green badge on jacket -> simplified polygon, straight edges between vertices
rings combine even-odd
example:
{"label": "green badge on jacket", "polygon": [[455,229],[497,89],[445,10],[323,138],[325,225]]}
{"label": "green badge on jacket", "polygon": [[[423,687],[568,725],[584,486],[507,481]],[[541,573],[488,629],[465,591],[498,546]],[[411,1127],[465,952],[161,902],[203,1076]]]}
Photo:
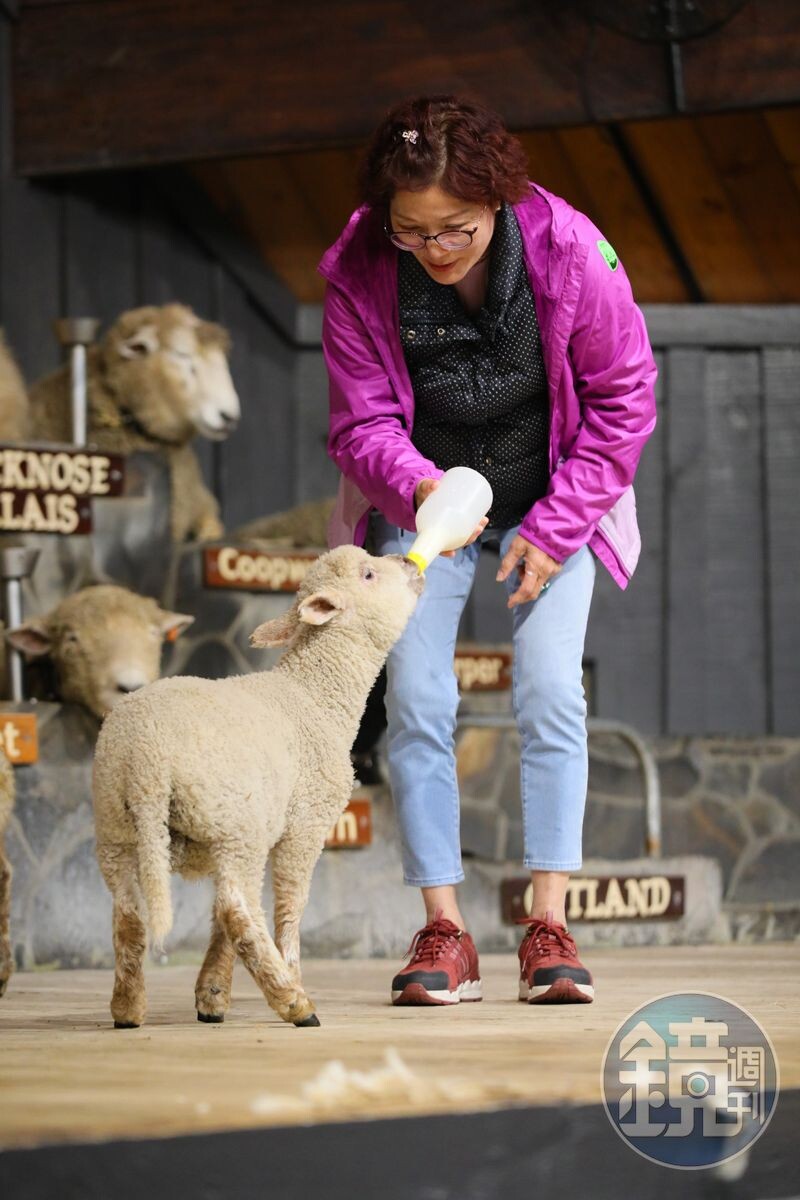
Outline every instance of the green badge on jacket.
{"label": "green badge on jacket", "polygon": [[614,272],[617,268],[619,261],[617,254],[609,242],[603,239],[597,240],[597,246],[600,252],[610,269]]}

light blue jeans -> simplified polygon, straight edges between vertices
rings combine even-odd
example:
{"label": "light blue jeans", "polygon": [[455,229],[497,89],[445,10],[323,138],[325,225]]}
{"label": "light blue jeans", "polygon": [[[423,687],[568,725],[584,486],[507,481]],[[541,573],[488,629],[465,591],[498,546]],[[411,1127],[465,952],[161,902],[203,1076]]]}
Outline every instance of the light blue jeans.
{"label": "light blue jeans", "polygon": [[[437,557],[427,570],[425,589],[410,621],[387,661],[388,766],[401,838],[405,883],[417,886],[451,885],[463,880],[460,839],[460,812],[454,748],[458,692],[453,663],[459,620],[470,592],[483,542],[498,539],[502,560],[519,526],[506,530],[486,530],[477,542],[456,552],[455,558]],[[582,683],[582,656],[595,575],[595,559],[586,546],[569,558],[539,599],[513,608],[512,703],[521,739],[521,785],[525,867],[537,870],[574,871],[582,866],[582,831],[587,785],[586,706]],[[373,511],[371,529],[376,554],[407,553],[416,535],[392,525]],[[520,585],[516,569],[505,582],[502,602]]]}

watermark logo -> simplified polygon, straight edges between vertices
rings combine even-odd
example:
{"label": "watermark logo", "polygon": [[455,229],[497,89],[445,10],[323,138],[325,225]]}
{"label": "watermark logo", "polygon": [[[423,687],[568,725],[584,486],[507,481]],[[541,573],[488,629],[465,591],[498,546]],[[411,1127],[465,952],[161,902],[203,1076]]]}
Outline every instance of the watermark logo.
{"label": "watermark logo", "polygon": [[712,1168],[745,1152],[764,1131],[775,1110],[779,1089],[778,1063],[767,1034],[749,1013],[724,998],[708,993],[670,993],[651,1001],[628,1016],[612,1036],[603,1058],[602,1077],[604,1107],[616,1131],[637,1153],[660,1164],[681,1169]]}

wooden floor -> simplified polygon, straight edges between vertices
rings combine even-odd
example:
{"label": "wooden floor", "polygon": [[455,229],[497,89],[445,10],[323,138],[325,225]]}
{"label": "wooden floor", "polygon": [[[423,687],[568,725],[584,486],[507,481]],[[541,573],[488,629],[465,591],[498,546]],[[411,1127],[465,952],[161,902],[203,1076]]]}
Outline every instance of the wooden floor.
{"label": "wooden floor", "polygon": [[[237,967],[232,1008],[224,1025],[197,1024],[193,1006],[194,966],[153,967],[148,973],[149,1009],[147,1025],[136,1031],[114,1031],[107,1011],[112,979],[108,971],[17,973],[0,1005],[0,1146],[7,1148],[58,1142],[148,1136],[347,1118],[480,1109],[505,1104],[599,1103],[601,1058],[615,1028],[634,1008],[665,992],[697,990],[715,993],[747,1009],[766,1029],[778,1054],[782,1089],[800,1087],[800,945],[782,943],[757,946],[652,948],[593,951],[587,959],[596,979],[597,998],[592,1005],[526,1006],[516,1000],[516,960],[511,956],[483,956],[484,1002],[445,1009],[392,1008],[386,1000],[394,962],[308,961],[303,972],[323,1025],[316,1029],[295,1029],[272,1015],[248,976]],[[324,1073],[341,1083],[342,1071],[329,1065],[337,1060],[349,1071],[372,1072],[386,1069],[386,1051],[392,1047],[414,1078],[382,1079],[377,1096],[353,1094],[327,1102],[311,1085]]]}

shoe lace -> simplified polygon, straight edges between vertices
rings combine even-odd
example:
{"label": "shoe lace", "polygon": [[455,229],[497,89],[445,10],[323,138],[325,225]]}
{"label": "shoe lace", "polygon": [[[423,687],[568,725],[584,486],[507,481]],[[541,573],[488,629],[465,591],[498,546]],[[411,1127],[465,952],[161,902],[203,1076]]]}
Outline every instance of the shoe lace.
{"label": "shoe lace", "polygon": [[565,957],[577,957],[576,943],[565,926],[557,925],[552,918],[552,914],[548,912],[545,919],[532,919],[528,917],[516,918],[514,923],[528,925],[528,930],[525,939],[528,943],[525,953],[526,960],[534,953],[540,954],[555,953]]}
{"label": "shoe lace", "polygon": [[453,949],[453,939],[460,940],[464,932],[455,923],[441,916],[441,910],[437,910],[433,920],[420,929],[414,936],[405,956],[410,958],[410,965],[423,960],[435,962]]}

